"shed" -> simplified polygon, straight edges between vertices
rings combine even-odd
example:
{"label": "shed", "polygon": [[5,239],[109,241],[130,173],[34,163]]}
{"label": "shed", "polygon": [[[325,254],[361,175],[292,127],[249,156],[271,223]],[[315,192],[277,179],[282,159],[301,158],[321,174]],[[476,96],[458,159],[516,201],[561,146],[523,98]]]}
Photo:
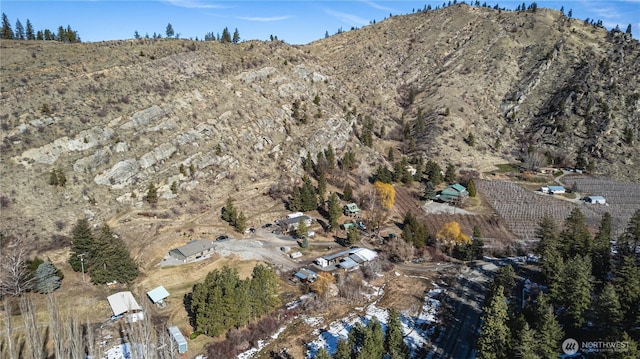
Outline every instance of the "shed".
{"label": "shed", "polygon": [[169,255],[174,258],[181,261],[185,262],[189,262],[208,257],[214,252],[215,247],[215,243],[210,240],[193,240],[184,245],[169,251]]}
{"label": "shed", "polygon": [[604,197],[602,196],[587,196],[589,197],[585,197],[585,202],[595,204],[606,204],[606,201]]}
{"label": "shed", "polygon": [[155,304],[159,306],[164,307],[165,303],[164,300],[169,296],[169,292],[162,286],[159,286],[147,292],[147,294],[151,301]]}
{"label": "shed", "polygon": [[548,192],[552,194],[561,194],[566,193],[566,189],[562,186],[548,186]]}
{"label": "shed", "polygon": [[352,203],[354,202],[346,204],[343,208],[343,213],[350,216],[358,214],[360,210],[356,203]]}
{"label": "shed", "polygon": [[300,280],[303,281],[313,282],[317,279],[317,275],[318,274],[313,271],[303,268],[302,269],[295,273],[294,276]]}
{"label": "shed", "polygon": [[188,344],[185,338],[177,326],[172,326],[168,328],[168,330],[172,338],[176,343],[178,351],[178,353],[182,354],[187,352],[188,350]]}
{"label": "shed", "polygon": [[356,256],[360,258],[364,261],[370,261],[374,260],[377,256],[378,254],[374,251],[370,249],[366,248],[358,248],[352,252],[352,256]]}
{"label": "shed", "polygon": [[316,264],[323,268],[328,266],[329,265],[329,261],[327,259],[320,257],[318,259],[317,257],[314,261]]}
{"label": "shed", "polygon": [[110,305],[114,316],[118,316],[129,312],[133,312],[140,311],[142,308],[137,302],[130,291],[122,291],[106,297]]}

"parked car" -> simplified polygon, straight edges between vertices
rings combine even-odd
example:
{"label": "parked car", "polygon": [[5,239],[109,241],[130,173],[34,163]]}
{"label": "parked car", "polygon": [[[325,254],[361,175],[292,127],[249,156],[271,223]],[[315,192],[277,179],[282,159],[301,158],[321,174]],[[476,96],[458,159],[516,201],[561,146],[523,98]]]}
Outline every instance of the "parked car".
{"label": "parked car", "polygon": [[225,235],[221,235],[216,238],[216,241],[225,241],[230,239],[229,236]]}

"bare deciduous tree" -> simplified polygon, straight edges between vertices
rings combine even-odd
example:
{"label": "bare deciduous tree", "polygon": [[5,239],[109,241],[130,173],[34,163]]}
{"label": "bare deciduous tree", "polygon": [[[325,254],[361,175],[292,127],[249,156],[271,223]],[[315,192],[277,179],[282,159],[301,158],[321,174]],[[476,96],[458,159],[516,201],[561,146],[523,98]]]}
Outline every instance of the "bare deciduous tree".
{"label": "bare deciduous tree", "polygon": [[19,296],[24,292],[32,288],[34,280],[26,263],[27,259],[26,251],[23,249],[18,249],[6,255],[2,258],[2,263],[0,266],[0,295]]}

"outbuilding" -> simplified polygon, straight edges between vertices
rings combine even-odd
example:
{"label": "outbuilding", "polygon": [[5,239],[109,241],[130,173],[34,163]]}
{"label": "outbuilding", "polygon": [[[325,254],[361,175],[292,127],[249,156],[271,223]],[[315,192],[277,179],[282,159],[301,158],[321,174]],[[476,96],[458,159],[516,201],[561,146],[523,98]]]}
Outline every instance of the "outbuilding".
{"label": "outbuilding", "polygon": [[163,286],[159,286],[147,292],[147,295],[153,303],[160,307],[164,307],[166,305],[165,300],[169,295],[169,293]]}
{"label": "outbuilding", "polygon": [[317,278],[317,273],[313,271],[303,268],[302,269],[295,273],[294,275],[298,280],[303,281],[312,282],[316,280]]}
{"label": "outbuilding", "polygon": [[584,198],[585,202],[593,204],[606,204],[606,199],[602,196],[589,196]]}
{"label": "outbuilding", "polygon": [[343,208],[343,211],[344,215],[351,216],[355,216],[359,214],[360,210],[356,203],[348,203],[350,204],[346,204]]}
{"label": "outbuilding", "polygon": [[185,338],[178,327],[176,326],[172,326],[168,328],[168,331],[175,342],[177,346],[177,349],[179,354],[183,354],[187,352],[188,350],[188,344]]}
{"label": "outbuilding", "polygon": [[134,322],[143,319],[142,307],[137,302],[130,291],[122,291],[106,297],[113,312],[113,319],[118,318],[125,317],[126,322]]}

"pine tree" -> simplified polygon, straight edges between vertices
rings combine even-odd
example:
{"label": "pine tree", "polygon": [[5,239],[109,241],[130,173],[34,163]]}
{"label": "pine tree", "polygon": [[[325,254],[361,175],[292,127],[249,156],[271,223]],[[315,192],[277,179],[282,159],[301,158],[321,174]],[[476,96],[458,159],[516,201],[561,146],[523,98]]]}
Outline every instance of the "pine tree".
{"label": "pine tree", "polygon": [[625,33],[631,36],[632,34],[632,25],[630,24],[629,23],[626,29]]}
{"label": "pine tree", "polygon": [[26,26],[26,36],[27,40],[34,40],[36,39],[33,26],[30,21],[31,20],[27,19]]}
{"label": "pine tree", "polygon": [[23,26],[19,19],[17,19],[15,27],[15,38],[18,40],[25,40],[26,38],[25,31]]}
{"label": "pine tree", "polygon": [[101,284],[113,281],[121,283],[128,283],[134,280],[139,274],[136,262],[132,258],[128,249],[124,241],[114,234],[105,223],[100,229],[92,246],[90,254],[89,272],[93,283],[97,284]]}
{"label": "pine tree", "polygon": [[82,265],[80,256],[84,256],[85,266],[90,259],[90,254],[94,243],[94,238],[88,222],[86,219],[79,219],[77,222],[72,231],[72,241],[71,252],[69,262],[74,271],[78,272],[82,270]]}
{"label": "pine tree", "polygon": [[334,170],[336,166],[336,161],[335,152],[332,146],[330,144],[327,149],[325,151],[325,157],[327,162],[327,166],[329,171],[330,172]]}
{"label": "pine tree", "polygon": [[536,337],[538,345],[538,349],[535,351],[543,358],[551,358],[557,356],[560,345],[560,341],[563,337],[564,333],[553,311],[553,307],[549,302],[545,293],[541,292],[538,296],[535,311],[535,316],[536,322],[534,326],[536,330]]}
{"label": "pine tree", "polygon": [[172,38],[175,34],[175,32],[171,23],[168,23],[167,27],[166,28],[166,37],[168,38]]}
{"label": "pine tree", "polygon": [[390,308],[388,312],[387,331],[385,341],[385,348],[391,359],[403,359],[408,357],[409,350],[403,339],[402,325],[401,321],[400,314],[397,310]]}
{"label": "pine tree", "polygon": [[14,33],[7,16],[5,13],[2,13],[2,28],[0,34],[2,39],[14,39]]}
{"label": "pine tree", "polygon": [[350,227],[347,231],[347,236],[346,241],[345,241],[347,245],[352,245],[360,241],[361,237],[360,233],[358,229],[354,227]]}
{"label": "pine tree", "polygon": [[479,227],[476,225],[473,229],[472,241],[470,250],[471,258],[472,259],[478,260],[483,258],[484,251],[483,246],[484,248],[484,243],[482,238],[482,234]]}
{"label": "pine tree", "polygon": [[227,27],[226,26],[223,30],[221,40],[219,40],[223,43],[231,43],[232,41],[231,35]]}
{"label": "pine tree", "polygon": [[562,246],[561,250],[565,259],[574,254],[585,255],[590,255],[593,247],[593,240],[585,222],[585,218],[580,209],[575,207],[565,221],[564,231],[561,234]]}
{"label": "pine tree", "polygon": [[318,184],[316,189],[318,197],[318,202],[322,208],[323,207],[324,207],[325,198],[327,189],[327,182],[326,175],[322,171],[318,177]]}
{"label": "pine tree", "polygon": [[364,340],[362,348],[357,358],[367,359],[376,358],[383,358],[384,354],[384,344],[385,342],[384,337],[384,333],[381,325],[377,318],[373,317],[368,323],[366,328]]}
{"label": "pine tree", "polygon": [[296,236],[299,238],[306,238],[308,234],[308,227],[305,222],[304,220],[300,220],[298,223],[296,230]]}
{"label": "pine tree", "polygon": [[352,352],[350,342],[351,341],[342,339],[338,341],[337,348],[336,352],[333,357],[335,359],[351,359],[351,354]]}
{"label": "pine tree", "polygon": [[638,307],[640,304],[640,269],[635,262],[635,259],[631,256],[627,256],[622,259],[622,264],[616,275],[615,281],[619,299],[624,319],[626,323],[633,323],[639,313],[638,312]]}
{"label": "pine tree", "polygon": [[425,184],[424,197],[427,200],[431,200],[435,199],[436,195],[436,192],[434,186],[431,181],[427,181]]}
{"label": "pine tree", "polygon": [[439,185],[443,180],[442,174],[442,170],[441,167],[435,162],[430,160],[426,163],[425,168],[425,172],[427,176],[429,181],[435,186]]}
{"label": "pine tree", "polygon": [[478,357],[485,359],[497,359],[508,358],[506,349],[510,340],[510,330],[507,325],[508,311],[506,298],[503,294],[504,291],[502,287],[498,287],[495,294],[484,310],[483,321],[481,328],[481,333],[477,343]]}
{"label": "pine tree", "polygon": [[316,354],[315,358],[318,359],[331,359],[331,356],[324,347],[321,347]]}
{"label": "pine tree", "polygon": [[444,180],[448,183],[455,183],[457,180],[456,169],[454,165],[450,163],[449,163],[446,168]]}
{"label": "pine tree", "polygon": [[251,301],[251,315],[253,318],[257,318],[273,310],[280,302],[278,295],[279,284],[277,276],[274,270],[266,265],[259,264],[254,267],[250,282],[248,296]]}
{"label": "pine tree", "polygon": [[467,186],[468,187],[467,190],[469,194],[469,197],[476,197],[477,193],[474,181],[473,179],[470,179]]}
{"label": "pine tree", "polygon": [[318,205],[316,191],[309,177],[305,175],[303,179],[303,184],[300,192],[301,194],[301,205],[302,203],[301,210],[304,211],[308,211],[317,209]]}
{"label": "pine tree", "polygon": [[599,281],[605,281],[608,275],[611,271],[611,247],[610,243],[611,239],[612,223],[612,217],[607,211],[603,216],[599,229],[594,240],[594,246],[592,254],[592,266],[593,274]]}
{"label": "pine tree", "polygon": [[614,286],[610,282],[604,286],[599,296],[596,307],[595,306],[598,317],[598,322],[604,330],[610,331],[617,327],[622,322],[622,311],[619,298]]}
{"label": "pine tree", "polygon": [[542,358],[535,352],[538,347],[537,340],[535,336],[536,332],[531,328],[530,328],[528,322],[524,322],[524,328],[520,331],[515,348],[515,353],[517,358],[530,359],[537,359]]}
{"label": "pine tree", "polygon": [[243,212],[241,211],[238,215],[235,221],[234,227],[238,233],[244,233],[246,229],[247,225],[247,219]]}
{"label": "pine tree", "polygon": [[158,200],[158,196],[157,189],[153,183],[149,183],[147,190],[147,193],[145,198],[147,202],[153,205],[157,204]]}
{"label": "pine tree", "polygon": [[395,151],[393,147],[389,147],[388,150],[387,156],[387,160],[390,162],[394,162],[395,158]]}
{"label": "pine tree", "polygon": [[623,256],[631,255],[637,253],[638,249],[640,245],[640,208],[634,212],[629,221],[626,229],[624,234],[619,238],[617,245],[619,253]]}
{"label": "pine tree", "polygon": [[591,302],[591,295],[592,285],[589,279],[591,272],[591,261],[588,255],[584,257],[578,255],[573,258],[567,260],[561,278],[562,288],[560,302],[565,306],[567,314],[570,320],[570,325],[576,328],[580,328],[584,322],[584,312],[589,309]]}
{"label": "pine tree", "polygon": [[235,44],[236,44],[240,41],[240,37],[239,32],[237,28],[235,28],[235,30],[233,34],[232,42]]}
{"label": "pine tree", "polygon": [[336,193],[332,193],[330,197],[328,202],[328,206],[329,224],[331,228],[338,228],[339,223],[338,222],[342,213],[342,209],[340,205],[340,201]]}
{"label": "pine tree", "polygon": [[354,201],[353,200],[353,193],[352,188],[349,182],[350,181],[347,181],[343,189],[343,199],[348,202]]}
{"label": "pine tree", "polygon": [[311,173],[313,170],[313,161],[312,161],[310,152],[307,152],[307,156],[304,158],[303,163],[303,167],[306,173]]}

